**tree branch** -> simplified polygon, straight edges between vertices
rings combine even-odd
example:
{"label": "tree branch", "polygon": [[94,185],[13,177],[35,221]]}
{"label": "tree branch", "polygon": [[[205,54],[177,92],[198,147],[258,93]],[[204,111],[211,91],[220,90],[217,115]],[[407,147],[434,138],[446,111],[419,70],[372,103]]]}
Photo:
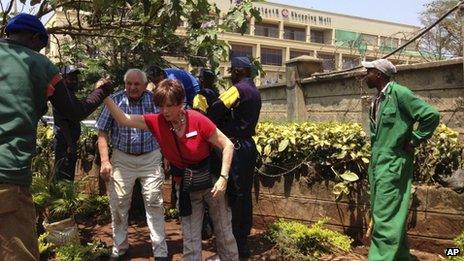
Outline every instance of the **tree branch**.
{"label": "tree branch", "polygon": [[[11,10],[14,4],[14,1],[16,0],[11,0],[9,4],[7,9],[4,11],[3,12],[2,26],[1,27],[0,36],[3,36],[5,34],[4,30],[6,26],[7,22],[7,17]],[[3,7],[2,5],[2,9],[3,11]]]}

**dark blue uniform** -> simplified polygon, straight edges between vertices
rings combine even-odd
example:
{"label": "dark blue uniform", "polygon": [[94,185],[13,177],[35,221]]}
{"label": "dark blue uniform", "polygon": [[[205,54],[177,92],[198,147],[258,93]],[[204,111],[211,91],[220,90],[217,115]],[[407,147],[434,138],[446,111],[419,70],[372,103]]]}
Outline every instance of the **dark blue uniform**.
{"label": "dark blue uniform", "polygon": [[[80,122],[68,119],[63,116],[54,109],[53,111],[54,123],[54,133],[55,135],[54,140],[55,162],[55,167],[54,180],[65,180],[74,181],[76,164],[78,156],[78,144],[79,138],[81,134],[81,129]],[[68,135],[71,143],[70,145],[64,135]]]}
{"label": "dark blue uniform", "polygon": [[261,98],[258,90],[251,78],[244,78],[221,95],[218,100],[208,110],[209,117],[214,121],[222,132],[231,139],[235,147],[229,178],[228,187],[228,195],[232,213],[232,218],[233,232],[240,251],[243,246],[247,247],[247,238],[250,233],[252,225],[252,192],[253,176],[258,153],[254,141],[251,137],[255,134],[255,130],[258,120],[261,107]]}

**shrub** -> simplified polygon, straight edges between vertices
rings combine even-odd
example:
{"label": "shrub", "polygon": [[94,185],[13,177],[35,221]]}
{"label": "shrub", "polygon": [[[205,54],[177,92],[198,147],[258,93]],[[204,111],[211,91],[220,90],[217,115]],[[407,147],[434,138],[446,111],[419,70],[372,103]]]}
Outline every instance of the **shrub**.
{"label": "shrub", "polygon": [[[290,167],[309,165],[316,165],[324,178],[338,182],[334,188],[334,194],[349,193],[349,188],[353,188],[353,183],[367,178],[367,169],[370,158],[370,145],[369,138],[360,125],[355,123],[338,123],[334,122],[320,123],[309,122],[299,123],[276,123],[264,122],[258,124],[256,137],[254,137],[260,157],[260,163],[266,166],[277,166],[285,174]],[[415,182],[433,183],[438,176],[448,174],[462,165],[462,153],[464,146],[459,140],[457,132],[441,124],[429,141],[423,144],[416,150],[415,165]]]}
{"label": "shrub", "polygon": [[38,237],[39,252],[41,256],[47,256],[49,255],[51,251],[55,246],[53,243],[47,242],[47,237],[50,235],[48,234],[50,233],[46,232],[42,234]]}
{"label": "shrub", "polygon": [[281,219],[270,225],[267,231],[267,238],[276,245],[283,255],[293,258],[310,260],[318,257],[324,254],[343,252],[347,252],[351,250],[351,245],[352,239],[345,235],[322,227],[327,220],[321,220],[309,227],[301,223],[293,221],[286,221]]}
{"label": "shrub", "polygon": [[[457,248],[459,248],[462,252],[464,248],[464,230],[460,235],[453,240]],[[447,260],[454,261],[464,261],[464,255],[462,253],[455,257],[451,257],[447,258]]]}
{"label": "shrub", "polygon": [[177,219],[176,220],[180,219],[179,218],[179,212],[177,208],[168,208],[170,209],[165,209],[165,214],[164,212],[165,220]]}
{"label": "shrub", "polygon": [[273,123],[265,122],[259,124],[257,128],[257,134],[254,138],[257,145],[257,149],[261,156],[261,160],[264,165],[277,166],[285,169],[302,163],[301,166],[306,165],[316,165],[322,170],[320,173],[324,178],[334,180],[338,182],[333,191],[338,197],[343,193],[348,194],[353,182],[357,181],[360,177],[366,176],[368,163],[369,164],[370,144],[365,133],[359,124],[351,123],[336,123],[332,122],[324,123],[315,123],[311,122],[275,124]]}
{"label": "shrub", "polygon": [[459,133],[449,128],[443,124],[440,124],[437,128],[434,134],[427,143],[423,144],[416,150],[415,157],[415,182],[431,183],[439,180],[441,176],[449,175],[455,170],[462,167],[463,162],[462,159],[462,153],[464,148],[464,144],[459,139]]}
{"label": "shrub", "polygon": [[97,222],[105,222],[111,219],[111,215],[109,205],[109,199],[107,195],[101,196],[92,194],[84,198],[79,208],[78,215],[81,218],[90,218],[97,219]]}
{"label": "shrub", "polygon": [[94,240],[93,242],[86,245],[74,244],[70,244],[59,247],[55,249],[56,255],[56,259],[59,261],[67,261],[71,260],[76,261],[87,261],[100,260],[101,257],[109,256],[110,252],[110,249],[106,247],[104,243],[98,240]]}

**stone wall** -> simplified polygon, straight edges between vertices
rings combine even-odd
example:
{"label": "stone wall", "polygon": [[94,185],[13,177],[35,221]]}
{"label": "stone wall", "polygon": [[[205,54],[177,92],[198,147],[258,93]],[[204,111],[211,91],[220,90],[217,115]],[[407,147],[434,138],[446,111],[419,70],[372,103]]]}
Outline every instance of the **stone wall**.
{"label": "stone wall", "polygon": [[[317,178],[319,174],[313,169],[309,169],[305,174],[299,175],[290,174],[280,178],[270,178],[256,175],[253,190],[253,197],[254,229],[266,229],[267,225],[279,218],[284,218],[310,224],[324,218],[329,218],[326,227],[345,233],[354,239],[355,244],[370,244],[369,237],[365,236],[369,226],[369,197],[367,184],[358,184],[349,196],[343,196],[337,200],[332,190],[335,183]],[[413,194],[407,223],[408,233],[408,238],[411,248],[442,254],[445,248],[454,246],[453,241],[464,229],[464,194],[459,194],[449,189],[430,186],[416,186]],[[163,193],[165,205],[171,205],[171,184],[169,178],[165,183]]]}
{"label": "stone wall", "polygon": [[287,120],[287,102],[286,89],[285,85],[271,85],[261,88],[260,90],[262,101],[262,107],[260,116],[260,120],[285,121]]}
{"label": "stone wall", "polygon": [[[315,121],[355,121],[363,124],[367,123],[364,113],[368,112],[370,97],[374,92],[366,87],[362,82],[364,72],[356,71],[333,75],[318,75],[304,79],[301,82],[307,113],[307,119]],[[395,80],[401,84],[406,85],[418,95],[433,105],[440,111],[442,122],[464,134],[464,98],[463,69],[462,58],[454,60],[408,65],[400,65]],[[261,120],[277,120],[281,121],[292,120],[287,116],[291,114],[286,109],[288,88],[284,85],[262,86],[263,108],[261,114]]]}
{"label": "stone wall", "polygon": [[[329,227],[345,232],[354,238],[356,242],[367,244],[366,231],[369,225],[369,201],[366,184],[350,196],[336,200],[332,193],[333,183],[326,181],[311,181],[311,177],[318,177],[318,172],[310,170],[303,176],[286,176],[279,179],[271,179],[258,175],[254,188],[254,204],[255,226],[263,228],[277,218],[286,218],[310,223],[329,216]],[[362,81],[365,71],[353,71],[334,75],[315,74],[311,77],[299,81],[296,76],[296,86],[292,80],[280,85],[265,86],[260,89],[263,102],[263,106],[260,120],[287,121],[295,121],[294,115],[305,115],[298,120],[356,122],[365,126],[369,123],[368,110],[374,90],[369,90]],[[414,193],[407,224],[410,243],[412,248],[440,253],[447,247],[453,246],[452,240],[464,230],[464,196],[449,189],[429,186],[417,186]],[[464,134],[464,100],[463,63],[462,59],[400,66],[394,80],[409,87],[419,96],[436,107],[441,112],[441,122]],[[295,88],[301,91],[305,106],[289,106],[296,93]],[[299,108],[307,109],[304,113],[292,111]]]}
{"label": "stone wall", "polygon": [[[351,236],[357,244],[369,244],[369,238],[365,235],[369,225],[369,196],[367,192],[367,186],[358,186],[348,197],[344,196],[337,200],[332,191],[334,183],[326,181],[311,181],[309,177],[317,176],[317,173],[309,171],[306,176],[295,176],[289,175],[272,181],[268,178],[260,177],[260,181],[255,181],[254,210],[256,228],[264,228],[271,222],[278,218],[291,219],[310,224],[324,218],[329,217],[328,227],[345,233]],[[407,223],[409,242],[412,248],[430,252],[443,253],[444,249],[454,245],[452,240],[464,230],[464,196],[446,188],[440,188],[429,186],[417,186],[413,195]]]}

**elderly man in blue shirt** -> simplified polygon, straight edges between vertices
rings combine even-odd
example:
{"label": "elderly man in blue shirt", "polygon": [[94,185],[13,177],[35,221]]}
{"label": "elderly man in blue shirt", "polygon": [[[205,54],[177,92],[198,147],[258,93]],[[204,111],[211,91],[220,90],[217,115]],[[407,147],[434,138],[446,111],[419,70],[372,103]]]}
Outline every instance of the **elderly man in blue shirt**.
{"label": "elderly man in blue shirt", "polygon": [[[140,179],[143,198],[146,210],[147,223],[149,228],[155,260],[167,260],[168,253],[165,237],[165,228],[162,189],[164,178],[162,167],[162,158],[158,144],[149,131],[121,126],[116,123],[105,106],[95,126],[99,129],[98,140],[98,146],[101,157],[101,168],[100,172],[104,179],[109,182],[109,200],[112,217],[113,239],[112,258],[117,259],[125,255],[129,247],[127,235],[128,221],[128,213],[131,203],[133,187],[136,179]],[[116,93],[112,97],[113,101],[126,113],[133,114],[157,113],[158,111],[153,102],[153,94],[146,90],[147,84],[147,75],[139,69],[129,69],[124,76],[125,89]],[[108,150],[108,143],[109,139],[113,149],[110,161]]]}

